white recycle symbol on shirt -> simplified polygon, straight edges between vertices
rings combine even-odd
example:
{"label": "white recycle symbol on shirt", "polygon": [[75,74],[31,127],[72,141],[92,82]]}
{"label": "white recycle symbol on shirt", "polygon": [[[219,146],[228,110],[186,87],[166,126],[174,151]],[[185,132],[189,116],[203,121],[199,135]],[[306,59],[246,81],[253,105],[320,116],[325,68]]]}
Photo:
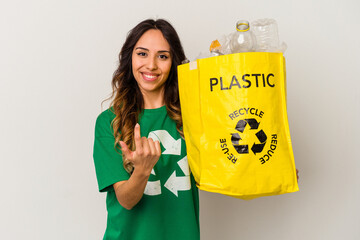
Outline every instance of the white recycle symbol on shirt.
{"label": "white recycle symbol on shirt", "polygon": [[[170,177],[169,177],[164,185],[169,190],[176,196],[178,196],[178,191],[185,191],[191,189],[190,176],[190,172],[188,164],[187,156],[186,156],[177,162],[180,168],[185,175],[186,176],[176,176],[176,170],[174,170]],[[153,131],[149,133],[148,138],[152,138],[154,141],[158,141],[162,144],[165,149],[161,154],[168,155],[181,155],[181,139],[176,140],[165,130],[156,130],[158,131]],[[144,194],[148,195],[152,195],[152,196],[161,194],[161,184],[160,179],[156,181],[148,181],[145,189]],[[151,174],[156,175],[153,168]]]}

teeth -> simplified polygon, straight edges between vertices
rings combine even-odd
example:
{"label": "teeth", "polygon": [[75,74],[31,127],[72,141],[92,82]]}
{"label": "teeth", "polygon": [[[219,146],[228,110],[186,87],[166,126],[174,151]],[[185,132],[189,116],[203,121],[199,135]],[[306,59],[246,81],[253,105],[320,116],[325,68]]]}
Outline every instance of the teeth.
{"label": "teeth", "polygon": [[147,78],[151,78],[152,79],[156,78],[156,75],[148,75],[144,74],[145,77]]}

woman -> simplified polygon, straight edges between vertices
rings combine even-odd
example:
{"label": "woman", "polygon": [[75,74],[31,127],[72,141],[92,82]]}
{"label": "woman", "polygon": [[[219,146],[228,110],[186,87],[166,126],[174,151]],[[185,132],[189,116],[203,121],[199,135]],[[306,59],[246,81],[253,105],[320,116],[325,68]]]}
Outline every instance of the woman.
{"label": "woman", "polygon": [[182,137],[182,122],[178,92],[177,67],[185,57],[179,38],[175,30],[166,20],[144,20],[130,31],[119,55],[120,64],[113,77],[112,84],[114,98],[110,108],[99,115],[96,122],[94,152],[94,159],[99,188],[100,192],[107,192],[106,204],[108,213],[107,226],[104,239],[147,239],[168,240],[185,239],[190,240],[199,238],[199,216],[198,193],[193,177],[190,175],[186,155],[185,143]]}

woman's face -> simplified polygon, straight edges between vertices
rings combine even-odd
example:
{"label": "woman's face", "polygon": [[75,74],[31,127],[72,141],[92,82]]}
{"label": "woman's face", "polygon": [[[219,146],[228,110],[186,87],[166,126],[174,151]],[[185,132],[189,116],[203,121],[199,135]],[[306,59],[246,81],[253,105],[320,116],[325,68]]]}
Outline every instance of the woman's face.
{"label": "woman's face", "polygon": [[172,63],[170,50],[170,46],[167,41],[164,37],[160,30],[151,29],[144,33],[140,38],[136,44],[133,51],[132,56],[132,71],[135,78],[142,93],[143,94],[162,94],[164,89],[164,84],[168,77],[171,67]]}

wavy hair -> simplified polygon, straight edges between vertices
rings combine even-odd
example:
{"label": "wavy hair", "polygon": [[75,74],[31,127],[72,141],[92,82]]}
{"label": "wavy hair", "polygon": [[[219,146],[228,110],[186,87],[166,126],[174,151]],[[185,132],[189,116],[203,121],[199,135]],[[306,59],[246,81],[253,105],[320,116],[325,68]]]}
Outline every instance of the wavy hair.
{"label": "wavy hair", "polygon": [[[135,150],[134,135],[134,128],[139,119],[139,114],[144,110],[144,102],[142,94],[132,73],[132,55],[134,47],[142,35],[147,31],[153,29],[160,30],[170,46],[170,50],[172,58],[172,63],[169,75],[165,83],[164,99],[167,112],[170,118],[176,122],[176,128],[183,138],[181,112],[178,88],[177,67],[185,58],[184,51],[177,33],[170,23],[163,19],[154,20],[148,19],[141,22],[131,30],[128,34],[124,44],[119,54],[119,65],[113,75],[112,84],[111,107],[116,116],[111,123],[115,140],[114,146],[116,150],[120,149],[119,141],[122,140],[128,145],[131,150]],[[123,156],[123,165],[126,171],[131,174],[134,168],[131,162]]]}

